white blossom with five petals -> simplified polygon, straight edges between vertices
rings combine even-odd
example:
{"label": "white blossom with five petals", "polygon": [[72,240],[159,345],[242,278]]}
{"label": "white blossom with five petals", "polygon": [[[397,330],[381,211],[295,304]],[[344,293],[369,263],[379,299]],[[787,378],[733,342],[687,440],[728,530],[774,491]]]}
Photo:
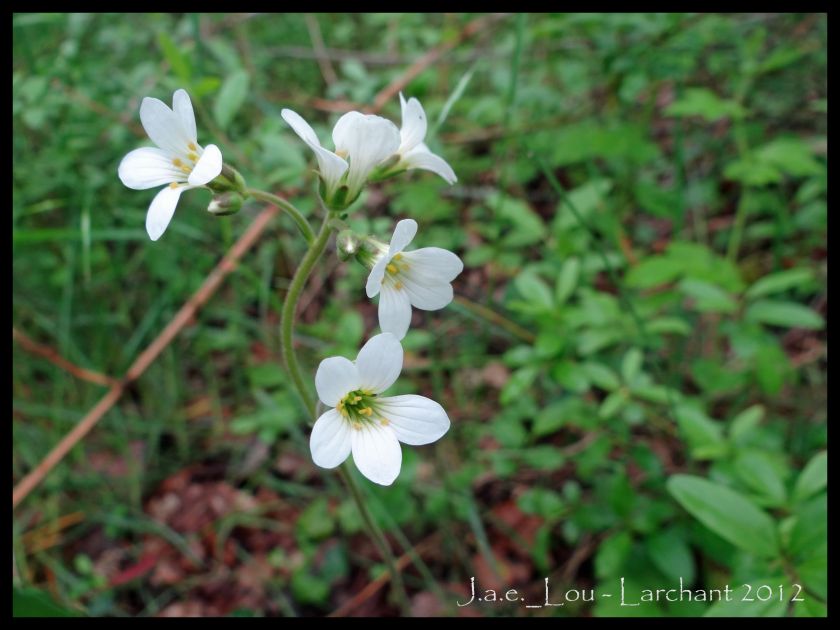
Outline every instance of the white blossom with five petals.
{"label": "white blossom with five petals", "polygon": [[282,109],[281,116],[315,153],[319,166],[319,173],[325,185],[325,200],[329,203],[335,198],[341,186],[347,186],[346,192],[341,198],[341,206],[347,205],[356,198],[375,167],[396,152],[400,144],[400,132],[391,121],[376,115],[366,115],[353,111],[344,114],[334,126],[332,136],[336,151],[330,151],[321,145],[313,129],[301,116],[289,109]]}
{"label": "white blossom with five petals", "polygon": [[427,132],[427,120],[425,112],[418,99],[411,97],[407,102],[401,93],[399,93],[402,115],[402,126],[400,130],[401,141],[397,152],[400,158],[394,170],[411,169],[422,169],[432,171],[440,176],[451,185],[456,182],[457,178],[452,168],[444,159],[430,151],[427,145],[423,142]]}
{"label": "white blossom with five petals", "polygon": [[366,294],[371,298],[379,294],[378,318],[382,331],[393,333],[399,340],[404,337],[410,325],[412,306],[424,310],[440,310],[453,301],[453,289],[451,283],[463,270],[463,263],[457,255],[450,251],[436,247],[427,247],[408,252],[403,250],[412,241],[417,231],[417,223],[411,219],[404,219],[397,223],[388,248],[374,264],[366,283]]}
{"label": "white blossom with five petals", "polygon": [[132,151],[125,156],[119,165],[118,174],[124,185],[135,190],[142,190],[168,184],[152,200],[147,213],[146,228],[151,240],[156,241],[161,237],[171,220],[181,194],[186,190],[202,186],[216,178],[221,172],[223,164],[221,152],[217,146],[212,144],[203,147],[197,143],[196,121],[190,98],[185,90],[179,89],[174,93],[172,110],[160,99],[148,97],[143,99],[140,109],[141,122],[149,137],[158,146],[140,148]]}
{"label": "white blossom with five petals", "polygon": [[313,462],[324,468],[334,468],[344,462],[351,452],[356,466],[365,477],[380,485],[391,485],[400,472],[402,457],[400,442],[410,445],[424,445],[436,441],[448,431],[451,422],[442,406],[428,398],[417,395],[380,397],[398,378],[402,368],[403,350],[395,335],[382,333],[371,338],[359,351],[355,363],[343,357],[330,357],[321,362],[315,375],[315,383],[319,398],[329,409],[318,418],[309,437]]}

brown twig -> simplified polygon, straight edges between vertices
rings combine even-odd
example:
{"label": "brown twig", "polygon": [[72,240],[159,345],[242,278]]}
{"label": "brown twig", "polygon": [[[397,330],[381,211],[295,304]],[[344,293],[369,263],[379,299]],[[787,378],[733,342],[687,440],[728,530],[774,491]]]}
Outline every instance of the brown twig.
{"label": "brown twig", "polygon": [[78,366],[64,358],[53,348],[44,344],[38,343],[25,334],[13,327],[13,340],[17,342],[23,349],[33,354],[43,357],[58,367],[78,378],[96,384],[106,386],[110,386],[115,384],[116,380],[111,377],[101,373]]}
{"label": "brown twig", "polygon": [[374,97],[372,106],[368,109],[368,113],[376,113],[416,77],[445,54],[471,37],[495,22],[502,20],[510,15],[502,13],[486,15],[475,19],[466,24],[457,36],[449,41],[445,41],[422,56]]}
{"label": "brown twig", "polygon": [[311,13],[306,13],[304,17],[315,54],[316,59],[324,79],[328,86],[334,85],[338,80],[336,73],[330,61],[329,55],[327,54],[325,45],[317,18]]}
{"label": "brown twig", "polygon": [[225,277],[234,270],[238,261],[254,244],[272,219],[280,210],[274,206],[269,206],[258,215],[249,227],[207,277],[199,288],[186,302],[162,331],[131,365],[122,379],[114,383],[105,395],[88,413],[44,458],[38,465],[13,488],[13,509],[27,496],[66,455],[98,422],[119,399],[127,386],[139,377],[194,316],[199,309],[216,291]]}
{"label": "brown twig", "polygon": [[[327,616],[331,617],[341,617],[345,616],[360,606],[383,588],[390,580],[390,573],[385,572],[374,580],[367,584],[364,588],[334,611]],[[414,553],[421,555],[437,544],[438,535],[437,533],[430,536],[418,544],[414,549]],[[396,567],[398,571],[402,571],[406,567],[412,562],[410,551],[400,556],[396,561]]]}

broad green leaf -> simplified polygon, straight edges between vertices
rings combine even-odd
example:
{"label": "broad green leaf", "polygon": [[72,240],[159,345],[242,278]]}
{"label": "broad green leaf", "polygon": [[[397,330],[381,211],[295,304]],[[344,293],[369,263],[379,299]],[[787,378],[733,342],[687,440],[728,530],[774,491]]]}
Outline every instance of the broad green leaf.
{"label": "broad green leaf", "polygon": [[625,280],[627,286],[642,289],[651,288],[672,282],[683,272],[682,268],[672,257],[661,255],[648,257],[637,265],[628,270]]}
{"label": "broad green leaf", "polygon": [[782,327],[812,329],[817,330],[824,328],[824,320],[820,315],[810,308],[794,302],[767,300],[758,300],[747,308],[745,315],[747,321]]}
{"label": "broad green leaf", "polygon": [[738,442],[749,436],[760,423],[764,416],[765,410],[763,406],[758,404],[750,407],[741,412],[733,419],[729,429],[730,438]]}
{"label": "broad green leaf", "polygon": [[793,557],[799,560],[810,558],[824,548],[827,543],[828,528],[827,517],[827,495],[823,493],[805,503],[797,506],[796,520],[790,534],[787,550]]}
{"label": "broad green leaf", "polygon": [[682,433],[692,450],[692,454],[699,459],[706,459],[718,457],[726,452],[726,443],[723,437],[721,425],[708,417],[705,413],[693,406],[687,405],[679,405],[676,410],[676,418]]}
{"label": "broad green leaf", "polygon": [[668,479],[667,488],[671,495],[693,516],[711,530],[740,549],[764,557],[773,558],[779,555],[779,543],[775,524],[772,518],[741,494],[727,487],[700,477],[688,475],[675,475]]}
{"label": "broad green leaf", "polygon": [[799,475],[794,489],[793,496],[796,501],[801,501],[809,498],[827,486],[827,451],[823,451],[814,455]]}
{"label": "broad green leaf", "polygon": [[610,393],[604,400],[599,408],[599,417],[607,419],[617,414],[628,400],[628,393],[622,389]]}
{"label": "broad green leaf", "polygon": [[613,577],[619,574],[632,549],[632,538],[629,532],[621,531],[603,540],[599,546],[595,556],[595,573],[597,577],[601,579]]}
{"label": "broad green leaf", "polygon": [[532,270],[528,270],[518,275],[514,281],[514,285],[521,296],[528,302],[541,311],[546,310],[551,310],[554,306],[552,293],[547,283]]}
{"label": "broad green leaf", "polygon": [[735,471],[743,484],[763,497],[766,497],[765,505],[776,507],[784,505],[787,494],[785,486],[785,481],[773,461],[760,451],[749,450],[740,452],[736,458],[734,464]]}
{"label": "broad green leaf", "polygon": [[663,574],[675,582],[682,578],[686,585],[694,584],[695,577],[695,564],[692,552],[684,536],[674,529],[667,529],[651,536],[645,542],[647,552],[653,563]]}
{"label": "broad green leaf", "polygon": [[800,287],[801,285],[813,283],[814,275],[811,269],[802,267],[782,271],[766,275],[758,280],[746,291],[745,296],[748,299],[754,299]]}
{"label": "broad green leaf", "polygon": [[560,494],[552,490],[543,488],[533,488],[526,491],[518,497],[517,502],[519,509],[526,513],[535,514],[544,518],[550,519],[554,519],[563,515],[565,507],[565,502]]}
{"label": "broad green leaf", "polygon": [[588,361],[581,366],[588,378],[592,382],[600,388],[609,391],[617,389],[620,385],[620,380],[616,373],[606,365],[592,361]]}
{"label": "broad green leaf", "polygon": [[217,123],[222,129],[226,129],[241,107],[245,100],[248,93],[249,81],[249,77],[246,71],[242,70],[237,70],[230,74],[225,80],[216,98],[214,106],[214,117]]}
{"label": "broad green leaf", "polygon": [[682,96],[666,108],[665,113],[670,116],[699,116],[711,122],[724,118],[742,119],[747,113],[744,107],[735,101],[722,99],[713,92],[705,88],[688,88]]}
{"label": "broad green leaf", "polygon": [[688,297],[692,298],[694,302],[694,309],[701,312],[708,312],[729,313],[734,312],[737,308],[737,304],[733,298],[718,286],[704,281],[691,278],[685,278],[678,285],[681,292]]}

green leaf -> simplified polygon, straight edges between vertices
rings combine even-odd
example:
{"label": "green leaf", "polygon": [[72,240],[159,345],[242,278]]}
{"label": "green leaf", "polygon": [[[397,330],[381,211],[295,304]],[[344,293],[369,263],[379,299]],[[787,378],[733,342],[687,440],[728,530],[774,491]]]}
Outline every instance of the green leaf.
{"label": "green leaf", "polygon": [[591,381],[600,388],[607,391],[611,391],[620,387],[620,381],[618,376],[612,369],[605,365],[591,361],[584,363],[581,367],[589,379]]}
{"label": "green leaf", "polygon": [[682,578],[686,585],[693,584],[695,579],[695,562],[690,548],[683,535],[674,529],[669,529],[654,534],[646,540],[645,544],[649,556],[656,567],[666,576],[675,582]]}
{"label": "green leaf", "polygon": [[773,461],[760,451],[749,450],[740,452],[734,461],[734,470],[743,484],[759,494],[761,498],[766,498],[765,505],[776,507],[785,505],[787,494],[784,481]]}
{"label": "green leaf", "polygon": [[666,108],[665,113],[670,116],[682,117],[691,116],[699,116],[710,122],[725,118],[742,119],[747,113],[744,107],[735,101],[722,99],[713,92],[705,88],[688,88],[682,96]]}
{"label": "green leaf", "polygon": [[708,282],[691,278],[685,278],[679,284],[679,288],[682,293],[694,300],[694,309],[700,312],[708,312],[729,313],[734,312],[737,308],[737,304],[734,299],[719,287]]}
{"label": "green leaf", "polygon": [[767,300],[759,300],[750,305],[746,310],[745,319],[747,321],[788,328],[820,329],[824,328],[824,320],[820,315],[810,308],[794,302]]}
{"label": "green leaf", "polygon": [[796,519],[791,531],[786,547],[789,554],[799,561],[806,560],[816,554],[821,554],[827,543],[828,526],[827,519],[827,494],[822,493],[805,503],[797,506]]}
{"label": "green leaf", "polygon": [[503,235],[500,240],[500,245],[506,248],[512,248],[521,247],[544,241],[546,236],[546,229],[542,219],[527,203],[514,197],[498,193],[494,193],[487,198],[486,204],[491,210],[504,228]]}
{"label": "green leaf", "polygon": [[748,299],[754,299],[768,295],[779,293],[808,284],[814,281],[814,275],[810,268],[800,267],[769,274],[761,278],[757,281],[746,291],[745,296]]}
{"label": "green leaf", "polygon": [[245,100],[248,92],[249,82],[249,77],[246,71],[242,70],[237,70],[230,74],[224,81],[214,104],[214,117],[217,123],[222,129],[226,129],[241,107]]}
{"label": "green leaf", "polygon": [[727,487],[696,476],[684,475],[675,475],[668,479],[667,487],[670,494],[693,516],[711,530],[740,549],[763,557],[774,558],[778,556],[779,544],[775,523],[769,516],[741,494]]}
{"label": "green leaf", "polygon": [[643,353],[637,348],[632,348],[624,355],[621,366],[621,372],[624,383],[631,384],[639,373],[643,360]]}
{"label": "green leaf", "polygon": [[530,303],[540,311],[548,311],[552,310],[554,305],[552,293],[547,283],[532,270],[528,270],[518,275],[514,281],[514,285],[523,299]]}
{"label": "green leaf", "polygon": [[735,442],[740,442],[750,435],[759,424],[764,416],[765,410],[762,405],[757,404],[747,408],[741,412],[733,419],[729,429],[729,435]]}
{"label": "green leaf", "polygon": [[549,519],[556,519],[563,515],[565,506],[565,502],[560,494],[550,489],[538,488],[534,488],[526,491],[518,497],[517,502],[519,509],[526,513],[534,514]]}
{"label": "green leaf", "polygon": [[630,269],[627,273],[625,280],[627,286],[642,289],[648,289],[672,282],[682,273],[682,267],[669,256],[658,255],[649,257]]}
{"label": "green leaf", "polygon": [[555,296],[558,304],[563,305],[573,293],[577,285],[580,271],[580,260],[575,257],[568,259],[563,265],[557,280],[555,292]]}
{"label": "green leaf", "polygon": [[181,82],[188,85],[190,83],[191,71],[188,58],[172,40],[165,30],[158,31],[158,43],[164,57],[174,73]]}
{"label": "green leaf", "polygon": [[595,572],[597,577],[601,579],[613,577],[619,574],[627,559],[632,549],[632,539],[630,533],[623,531],[615,534],[603,540],[599,546],[595,558]]}
{"label": "green leaf", "polygon": [[622,389],[613,392],[606,397],[599,408],[599,417],[607,419],[617,414],[628,400],[628,393]]}
{"label": "green leaf", "polygon": [[80,617],[80,613],[66,608],[60,605],[45,591],[30,587],[22,588],[13,586],[13,617]]}
{"label": "green leaf", "polygon": [[726,452],[726,443],[723,437],[721,425],[711,419],[701,410],[693,406],[681,405],[676,408],[676,418],[681,431],[692,450],[694,457],[698,459],[710,459],[719,457]]}
{"label": "green leaf", "polygon": [[801,501],[809,498],[826,487],[827,483],[827,451],[823,451],[814,455],[799,475],[793,493],[794,501]]}

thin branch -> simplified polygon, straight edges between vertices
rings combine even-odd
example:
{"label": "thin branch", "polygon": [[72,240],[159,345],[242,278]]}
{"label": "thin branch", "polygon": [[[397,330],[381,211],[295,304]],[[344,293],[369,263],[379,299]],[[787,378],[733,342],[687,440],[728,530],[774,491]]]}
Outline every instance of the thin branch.
{"label": "thin branch", "polygon": [[328,86],[334,85],[338,80],[337,75],[330,61],[329,55],[327,54],[325,45],[317,18],[311,13],[306,13],[304,17],[315,54],[315,56],[324,79]]}
{"label": "thin branch", "polygon": [[163,330],[129,367],[123,379],[114,383],[111,388],[77,425],[50,451],[38,465],[13,488],[13,509],[40,484],[47,475],[79,441],[83,439],[120,398],[128,385],[139,377],[189,322],[219,287],[224,278],[234,270],[239,260],[254,244],[279,210],[276,206],[269,206],[259,214],[249,227],[207,277],[203,283],[174,316]]}
{"label": "thin branch", "polygon": [[372,107],[368,108],[368,113],[376,113],[413,80],[417,76],[448,52],[468,39],[480,32],[494,23],[506,18],[511,14],[486,14],[467,23],[456,37],[437,46],[421,57],[374,97]]}
{"label": "thin branch", "polygon": [[116,384],[116,379],[104,374],[78,366],[64,358],[53,348],[44,344],[38,343],[25,334],[13,327],[13,340],[17,342],[23,349],[33,354],[43,357],[58,367],[78,378],[96,384],[106,386],[110,386]]}

